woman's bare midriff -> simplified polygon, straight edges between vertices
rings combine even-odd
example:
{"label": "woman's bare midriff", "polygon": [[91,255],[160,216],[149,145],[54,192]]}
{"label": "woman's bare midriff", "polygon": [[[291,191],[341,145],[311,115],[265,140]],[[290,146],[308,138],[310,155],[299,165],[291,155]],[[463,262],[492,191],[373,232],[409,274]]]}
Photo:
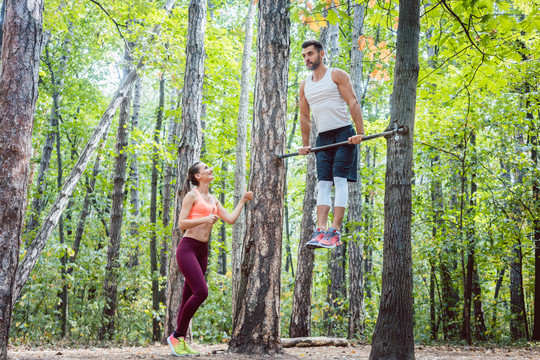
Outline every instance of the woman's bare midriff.
{"label": "woman's bare midriff", "polygon": [[210,235],[212,230],[213,224],[202,224],[193,228],[186,230],[184,234],[185,237],[189,237],[197,240],[203,242],[208,242]]}

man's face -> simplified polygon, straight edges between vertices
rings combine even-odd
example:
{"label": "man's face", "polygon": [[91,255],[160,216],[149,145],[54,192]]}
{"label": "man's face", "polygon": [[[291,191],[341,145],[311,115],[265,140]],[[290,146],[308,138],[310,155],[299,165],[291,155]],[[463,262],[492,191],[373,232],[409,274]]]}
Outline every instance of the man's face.
{"label": "man's face", "polygon": [[318,52],[313,45],[311,45],[301,50],[303,51],[302,52],[302,56],[306,65],[308,69],[313,71],[314,70],[321,64],[323,55],[324,55],[324,51]]}

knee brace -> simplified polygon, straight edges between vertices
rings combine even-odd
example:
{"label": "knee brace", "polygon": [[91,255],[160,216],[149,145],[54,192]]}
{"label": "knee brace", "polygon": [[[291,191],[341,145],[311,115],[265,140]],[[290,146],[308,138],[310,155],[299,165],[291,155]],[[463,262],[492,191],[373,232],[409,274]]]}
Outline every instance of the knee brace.
{"label": "knee brace", "polygon": [[335,191],[334,207],[347,207],[348,199],[348,182],[346,178],[338,177],[334,177]]}
{"label": "knee brace", "polygon": [[317,185],[318,190],[317,201],[317,206],[322,205],[332,206],[331,205],[331,197],[332,181],[319,181]]}

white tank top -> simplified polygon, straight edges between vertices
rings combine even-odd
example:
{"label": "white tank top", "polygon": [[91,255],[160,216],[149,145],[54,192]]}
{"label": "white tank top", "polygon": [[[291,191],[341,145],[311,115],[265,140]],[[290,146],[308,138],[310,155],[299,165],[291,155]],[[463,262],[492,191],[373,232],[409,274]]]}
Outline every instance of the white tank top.
{"label": "white tank top", "polygon": [[312,74],[306,78],[304,92],[317,126],[317,131],[319,133],[347,126],[351,124],[350,116],[348,110],[347,104],[343,98],[337,86],[332,80],[331,75],[333,68],[328,68],[322,79],[316,82],[312,81]]}

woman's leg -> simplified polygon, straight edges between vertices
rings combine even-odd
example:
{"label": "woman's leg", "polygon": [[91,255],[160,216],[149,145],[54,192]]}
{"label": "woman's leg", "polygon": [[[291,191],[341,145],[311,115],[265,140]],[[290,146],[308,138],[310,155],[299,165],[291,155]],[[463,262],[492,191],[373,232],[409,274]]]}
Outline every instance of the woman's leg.
{"label": "woman's leg", "polygon": [[184,276],[185,280],[184,288],[182,298],[182,303],[179,310],[176,333],[180,336],[186,336],[189,323],[196,311],[208,296],[208,289],[203,275],[207,265],[207,244],[193,239],[183,238],[181,244],[177,251],[177,258],[178,264]]}

